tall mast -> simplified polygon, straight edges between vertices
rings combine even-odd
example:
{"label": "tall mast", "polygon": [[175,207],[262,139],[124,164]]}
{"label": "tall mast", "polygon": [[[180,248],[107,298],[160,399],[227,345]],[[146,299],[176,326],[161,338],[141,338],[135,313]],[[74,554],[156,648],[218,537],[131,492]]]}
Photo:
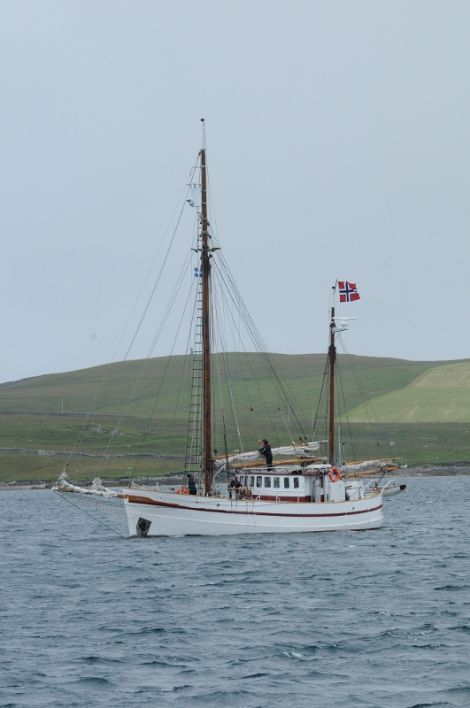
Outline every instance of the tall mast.
{"label": "tall mast", "polygon": [[328,354],[329,368],[329,416],[328,439],[328,460],[329,464],[334,464],[335,456],[334,448],[335,426],[335,371],[336,355],[335,334],[336,330],[335,315],[335,308],[333,305],[331,309],[330,330],[330,334]]}
{"label": "tall mast", "polygon": [[211,490],[213,474],[212,435],[211,390],[211,362],[210,339],[210,267],[209,226],[207,208],[207,183],[205,137],[205,130],[204,119],[201,119],[203,130],[203,136],[202,147],[199,154],[201,174],[201,265],[202,287],[202,341],[203,363],[203,456],[205,493],[209,494]]}

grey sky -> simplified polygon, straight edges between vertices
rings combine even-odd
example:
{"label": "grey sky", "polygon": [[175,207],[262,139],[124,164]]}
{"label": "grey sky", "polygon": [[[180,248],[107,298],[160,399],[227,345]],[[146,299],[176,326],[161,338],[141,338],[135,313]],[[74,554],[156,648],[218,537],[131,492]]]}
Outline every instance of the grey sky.
{"label": "grey sky", "polygon": [[[201,115],[207,120],[210,175],[220,241],[246,302],[271,351],[301,353],[325,350],[330,285],[336,278],[356,280],[363,299],[343,314],[360,317],[347,336],[348,352],[428,360],[470,357],[470,332],[467,321],[469,243],[470,3],[462,1],[252,1],[47,1],[4,0],[0,5],[0,228],[2,247],[0,381],[85,367],[112,360],[124,325],[171,216],[199,146]],[[169,353],[165,342],[155,354]]]}

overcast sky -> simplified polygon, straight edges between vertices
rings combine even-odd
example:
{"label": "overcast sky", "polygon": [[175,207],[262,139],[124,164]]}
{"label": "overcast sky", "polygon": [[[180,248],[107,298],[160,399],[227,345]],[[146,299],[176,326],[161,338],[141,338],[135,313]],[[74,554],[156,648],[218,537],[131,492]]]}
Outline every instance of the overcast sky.
{"label": "overcast sky", "polygon": [[[0,382],[111,362],[150,263],[154,260],[200,145],[200,116],[206,116],[211,186],[220,241],[246,303],[271,351],[290,353],[319,352],[326,348],[330,287],[336,278],[356,280],[362,299],[343,313],[357,318],[346,337],[350,353],[421,359],[469,358],[468,293],[470,250],[470,2],[421,0],[248,0],[128,0],[4,0],[0,4],[0,230],[2,243]],[[164,340],[156,355],[168,354],[169,344]],[[133,356],[146,355],[144,345]]]}

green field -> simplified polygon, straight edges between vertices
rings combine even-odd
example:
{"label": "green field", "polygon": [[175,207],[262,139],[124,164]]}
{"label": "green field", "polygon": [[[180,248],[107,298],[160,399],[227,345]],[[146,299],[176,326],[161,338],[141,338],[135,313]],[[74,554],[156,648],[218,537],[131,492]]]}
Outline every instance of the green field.
{"label": "green field", "polygon": [[[189,399],[190,361],[185,356],[107,365],[64,374],[48,375],[0,385],[0,481],[35,481],[56,479],[65,464],[72,478],[151,476],[182,471],[187,429],[187,406]],[[346,355],[340,359],[338,376],[341,386],[339,409],[343,423],[342,442],[346,458],[399,456],[407,465],[470,461],[470,362],[412,362],[403,360]],[[216,411],[218,423],[214,432],[214,444],[220,451],[238,448],[237,440],[230,431],[231,409],[236,407],[240,429],[246,449],[255,448],[260,437],[269,437],[273,445],[285,444],[302,433],[310,437],[323,379],[325,359],[323,355],[271,355],[271,361],[285,387],[283,403],[279,403],[277,382],[266,375],[266,368],[258,355],[251,354],[214,355],[214,400],[224,403],[225,429]],[[217,372],[222,368],[230,374],[230,391],[217,383]],[[325,437],[325,415],[321,414],[314,435],[317,440]]]}
{"label": "green field", "polygon": [[[435,366],[418,376],[405,387],[376,397],[373,402],[373,406],[376,420],[393,423],[470,423],[470,362],[462,362]],[[350,420],[357,422],[367,422],[370,404],[361,404],[349,413]]]}

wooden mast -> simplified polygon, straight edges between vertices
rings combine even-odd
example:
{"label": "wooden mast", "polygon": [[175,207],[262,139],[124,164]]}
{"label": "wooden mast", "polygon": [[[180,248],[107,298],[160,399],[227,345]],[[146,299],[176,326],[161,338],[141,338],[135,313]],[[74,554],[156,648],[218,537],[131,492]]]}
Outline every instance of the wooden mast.
{"label": "wooden mast", "polygon": [[330,465],[334,464],[335,458],[335,399],[335,369],[336,357],[335,334],[336,330],[335,315],[335,308],[333,305],[331,309],[330,330],[330,339],[328,352],[329,370],[329,416],[328,439],[328,461]]}
{"label": "wooden mast", "polygon": [[204,484],[206,496],[211,492],[213,475],[212,432],[211,391],[211,362],[210,339],[210,267],[209,227],[207,205],[207,182],[204,119],[200,119],[203,125],[203,138],[202,147],[199,154],[200,158],[201,180],[201,266],[202,288],[202,342],[203,364],[203,452]]}

